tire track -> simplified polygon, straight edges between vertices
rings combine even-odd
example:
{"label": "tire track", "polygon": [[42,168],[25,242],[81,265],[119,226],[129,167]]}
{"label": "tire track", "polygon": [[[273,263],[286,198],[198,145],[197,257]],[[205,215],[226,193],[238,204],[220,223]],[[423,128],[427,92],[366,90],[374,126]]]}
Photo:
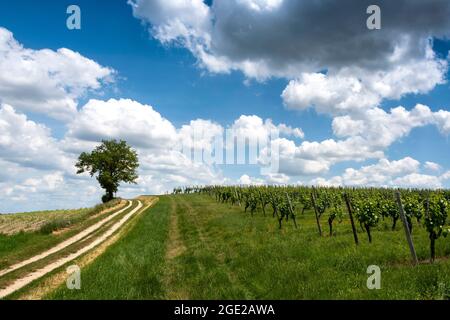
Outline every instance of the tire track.
{"label": "tire track", "polygon": [[[246,297],[251,297],[253,296],[249,290],[245,287],[228,265],[218,256],[217,252],[210,244],[207,240],[207,236],[203,232],[199,216],[199,211],[188,201],[184,198],[178,198],[181,204],[188,210],[188,214],[199,237],[199,239],[204,246],[207,251],[214,257],[216,264],[217,268],[221,268],[222,271],[226,274],[229,284],[233,286],[238,290],[242,291]],[[199,268],[201,269],[204,267],[199,264]]]}
{"label": "tire track", "polygon": [[[5,288],[0,290],[0,299],[1,299],[24,287],[34,281],[42,277],[56,269],[77,258],[92,249],[99,245],[107,239],[130,219],[134,214],[140,210],[143,206],[142,202],[138,200],[138,204],[137,207],[123,217],[109,229],[95,240],[86,246],[78,250],[78,251],[56,261],[51,263],[50,264],[19,279],[15,280],[12,284]],[[132,203],[130,200],[130,207]],[[149,206],[145,207],[148,208]]]}
{"label": "tire track", "polygon": [[105,224],[113,219],[122,213],[127,210],[132,206],[132,202],[128,200],[129,204],[126,207],[118,211],[113,214],[89,227],[81,232],[70,238],[60,243],[54,247],[42,253],[8,267],[4,270],[0,270],[0,277],[1,277],[11,272],[21,268],[35,262],[47,257],[62,250],[87,236],[100,228]]}

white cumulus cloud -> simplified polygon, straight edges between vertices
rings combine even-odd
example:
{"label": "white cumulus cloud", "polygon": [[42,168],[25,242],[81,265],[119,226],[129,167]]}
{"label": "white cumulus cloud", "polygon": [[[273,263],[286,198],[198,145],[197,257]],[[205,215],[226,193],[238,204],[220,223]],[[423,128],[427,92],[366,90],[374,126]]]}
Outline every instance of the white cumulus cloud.
{"label": "white cumulus cloud", "polygon": [[9,30],[0,27],[0,102],[14,106],[17,110],[43,114],[61,120],[68,121],[75,115],[79,98],[88,91],[100,89],[102,85],[112,81],[114,73],[112,69],[100,65],[96,62],[81,55],[69,49],[62,48],[55,51],[48,49],[36,50],[24,48],[13,36]]}

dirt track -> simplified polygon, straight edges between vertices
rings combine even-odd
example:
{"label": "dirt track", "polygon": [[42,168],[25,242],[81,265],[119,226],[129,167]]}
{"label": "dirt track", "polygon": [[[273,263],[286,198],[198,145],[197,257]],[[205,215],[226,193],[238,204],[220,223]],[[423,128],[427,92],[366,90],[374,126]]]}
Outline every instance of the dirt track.
{"label": "dirt track", "polygon": [[74,236],[64,241],[52,248],[42,253],[32,257],[19,263],[13,265],[3,270],[0,270],[0,277],[34,262],[38,261],[65,248],[74,243],[82,239],[93,232],[97,230],[106,223],[114,218],[131,207],[132,203],[130,200],[128,206],[118,211],[104,219],[98,222]]}
{"label": "dirt track", "polygon": [[[79,257],[100,244],[106,240],[128,221],[131,217],[141,210],[143,206],[141,201],[137,200],[138,204],[137,207],[132,210],[92,242],[75,252],[57,260],[40,269],[30,273],[23,277],[15,280],[12,284],[3,289],[0,289],[0,299],[1,299],[22,288],[29,284],[33,281],[40,278],[67,263]],[[110,216],[106,218],[73,237],[52,248],[43,253],[21,262],[12,266],[7,269],[0,271],[0,276],[18,269],[26,265],[39,260],[61,250],[74,243],[81,240],[124,211],[131,207],[132,203],[130,200],[129,205]],[[153,201],[143,209],[145,209],[151,206],[155,202]]]}

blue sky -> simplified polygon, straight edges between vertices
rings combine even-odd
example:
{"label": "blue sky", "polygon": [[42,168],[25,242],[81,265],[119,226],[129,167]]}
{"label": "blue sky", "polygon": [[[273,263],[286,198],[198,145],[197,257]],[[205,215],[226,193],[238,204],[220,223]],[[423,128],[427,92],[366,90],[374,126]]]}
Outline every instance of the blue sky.
{"label": "blue sky", "polygon": [[146,29],[139,20],[133,17],[131,7],[124,1],[77,1],[82,11],[82,29],[75,31],[68,30],[65,26],[67,16],[64,11],[74,1],[44,1],[36,8],[35,1],[20,1],[13,4],[0,3],[0,20],[3,26],[14,32],[15,38],[28,48],[50,48],[55,50],[62,47],[67,47],[106,66],[111,67],[119,72],[118,93],[108,92],[108,97],[125,97],[156,106],[161,113],[177,125],[185,123],[196,117],[216,120],[221,123],[229,123],[244,113],[257,114],[264,118],[279,119],[286,123],[293,120],[291,112],[284,112],[280,94],[289,81],[283,79],[274,79],[262,84],[256,83],[250,86],[244,85],[245,76],[238,72],[227,75],[216,75],[206,74],[196,66],[196,59],[186,49],[163,45],[158,41],[151,38]]}
{"label": "blue sky", "polygon": [[[55,159],[54,164],[45,162],[38,153],[18,151],[11,139],[0,145],[0,162],[11,174],[0,175],[0,190],[5,198],[0,212],[7,212],[79,205],[79,201],[69,200],[75,193],[83,196],[82,206],[97,202],[101,192],[88,177],[76,177],[71,166],[78,151],[87,150],[104,137],[131,139],[142,155],[141,163],[145,161],[138,186],[123,186],[123,196],[164,192],[177,185],[219,183],[284,183],[438,187],[449,187],[448,160],[450,124],[448,70],[447,61],[450,41],[444,40],[450,33],[449,27],[436,12],[423,9],[425,25],[416,27],[389,14],[378,34],[366,29],[365,25],[331,25],[328,8],[314,11],[319,17],[300,16],[309,12],[308,5],[288,1],[253,0],[205,3],[199,0],[185,0],[178,6],[160,0],[133,0],[132,5],[126,1],[29,1],[0,2],[0,28],[11,34],[0,48],[5,65],[0,65],[0,73],[9,74],[8,66],[17,63],[10,77],[18,79],[31,71],[24,67],[24,50],[32,50],[37,76],[24,85],[8,79],[0,82],[0,97],[5,125],[0,130],[4,137],[19,136],[25,147],[30,138],[23,132],[37,130],[32,134],[44,146],[41,153]],[[197,126],[206,132],[231,128],[237,132],[265,132],[269,129],[268,118],[274,126],[282,125],[291,129],[281,142],[286,155],[281,164],[281,171],[270,176],[262,176],[258,165],[226,165],[217,167],[188,163],[177,165],[181,155],[170,149]],[[76,105],[76,110],[61,109],[56,116],[51,109],[34,107],[47,102],[62,92],[67,95],[68,105]],[[366,19],[363,2],[342,8],[343,24]],[[66,29],[66,9],[71,3],[81,7],[82,30]],[[55,60],[40,57],[39,50],[50,49],[55,59],[61,56],[60,47],[80,54],[77,60],[56,66]],[[344,44],[317,36],[334,32],[344,32],[344,39],[350,39],[348,53],[338,56]],[[134,126],[130,119],[143,120],[150,130]],[[307,29],[307,20],[324,22],[312,30]],[[399,106],[406,108],[397,118],[390,110]],[[394,10],[384,1],[379,1],[382,10]],[[73,84],[73,77],[81,78],[84,73],[90,76]],[[295,128],[301,129],[305,136],[291,134]],[[20,58],[11,58],[8,51],[19,52]],[[144,147],[146,138],[155,140],[150,147]],[[394,47],[399,48],[400,56],[393,60]],[[410,9],[413,13],[418,1],[411,1]],[[101,117],[112,109],[108,122]],[[414,109],[417,104],[424,104],[429,109]],[[373,48],[362,47],[368,38]],[[442,11],[448,10],[447,3],[441,1]],[[433,57],[425,53],[427,47],[434,52]],[[100,123],[88,123],[94,115]],[[22,49],[10,47],[14,40]],[[358,131],[346,132],[353,124]],[[280,19],[292,13],[294,19]],[[20,94],[32,97],[24,102]],[[191,122],[202,118],[202,123]]]}

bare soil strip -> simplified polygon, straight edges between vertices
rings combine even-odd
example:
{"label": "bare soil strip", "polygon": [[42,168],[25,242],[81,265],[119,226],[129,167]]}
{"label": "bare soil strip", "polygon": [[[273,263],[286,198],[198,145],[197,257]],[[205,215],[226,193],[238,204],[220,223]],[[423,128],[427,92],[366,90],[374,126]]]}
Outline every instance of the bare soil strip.
{"label": "bare soil strip", "polygon": [[128,206],[118,211],[93,225],[72,237],[64,241],[52,248],[44,252],[21,262],[15,264],[3,270],[0,270],[0,277],[18,269],[35,262],[40,260],[65,248],[71,245],[87,236],[93,232],[97,230],[105,224],[113,219],[117,216],[131,207],[132,203],[130,200]]}
{"label": "bare soil strip", "polygon": [[[29,274],[17,280],[9,286],[4,289],[0,290],[0,299],[5,297],[18,290],[58,268],[71,261],[77,258],[90,250],[94,248],[103,242],[107,239],[123,225],[137,212],[143,207],[142,202],[138,200],[138,206],[130,212],[124,216],[121,220],[114,224],[111,228],[101,235],[94,241],[89,244],[76,252],[71,254],[52,263],[47,266]],[[131,207],[131,201],[130,204]]]}

